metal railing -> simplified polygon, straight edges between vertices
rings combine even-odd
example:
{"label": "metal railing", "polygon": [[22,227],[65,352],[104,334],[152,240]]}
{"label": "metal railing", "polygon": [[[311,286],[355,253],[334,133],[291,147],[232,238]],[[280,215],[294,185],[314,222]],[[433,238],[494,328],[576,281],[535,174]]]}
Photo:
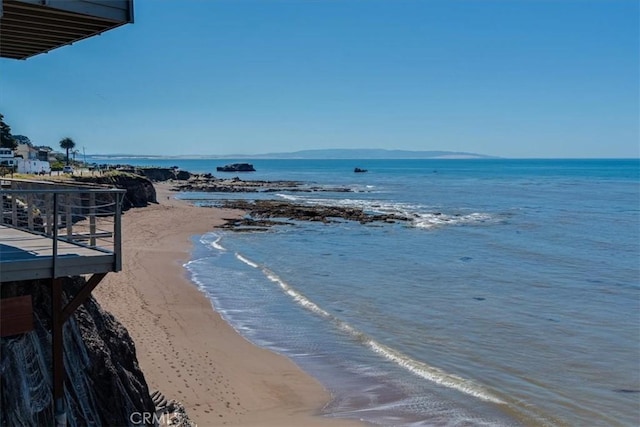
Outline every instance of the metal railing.
{"label": "metal railing", "polygon": [[65,242],[114,255],[114,271],[121,271],[122,255],[121,226],[122,203],[126,190],[85,186],[77,186],[25,180],[1,180],[0,185],[1,207],[0,224],[50,238],[53,252],[53,268],[55,273],[59,242]]}

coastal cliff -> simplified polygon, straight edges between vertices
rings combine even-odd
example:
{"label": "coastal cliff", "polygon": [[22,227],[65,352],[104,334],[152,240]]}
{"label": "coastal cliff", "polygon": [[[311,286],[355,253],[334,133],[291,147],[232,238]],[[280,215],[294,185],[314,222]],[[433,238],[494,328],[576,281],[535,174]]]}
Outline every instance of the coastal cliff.
{"label": "coastal cliff", "polygon": [[173,168],[149,167],[143,168],[136,168],[135,173],[142,175],[154,182],[161,182],[175,179],[180,180],[188,180],[191,176],[190,172]]}
{"label": "coastal cliff", "polygon": [[[109,313],[103,310],[92,297],[64,324],[64,345],[66,380],[65,397],[68,426],[103,425],[132,425],[131,414],[138,412],[154,413],[155,407],[143,374],[138,365],[134,344],[126,329]],[[27,425],[54,425],[51,369],[51,304],[50,281],[4,282],[1,290],[3,298],[32,294],[34,317],[34,330],[24,334],[2,338],[0,346],[0,374],[1,378],[0,415],[0,426]],[[74,294],[85,282],[83,277],[64,279],[65,299]]]}
{"label": "coastal cliff", "polygon": [[127,190],[122,206],[123,210],[127,210],[133,207],[144,207],[151,203],[157,203],[156,192],[151,181],[147,178],[143,176],[131,173],[123,172],[113,172],[98,176],[74,176],[74,180],[85,183],[93,183],[103,185],[107,185]]}

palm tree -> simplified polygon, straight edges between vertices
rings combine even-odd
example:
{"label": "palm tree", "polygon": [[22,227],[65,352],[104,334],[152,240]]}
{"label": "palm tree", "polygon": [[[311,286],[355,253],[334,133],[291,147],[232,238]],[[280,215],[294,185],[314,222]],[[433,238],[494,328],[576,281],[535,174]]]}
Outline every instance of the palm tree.
{"label": "palm tree", "polygon": [[73,149],[75,147],[75,143],[70,137],[66,137],[60,141],[60,146],[61,148],[66,150],[66,164],[69,165],[69,151]]}

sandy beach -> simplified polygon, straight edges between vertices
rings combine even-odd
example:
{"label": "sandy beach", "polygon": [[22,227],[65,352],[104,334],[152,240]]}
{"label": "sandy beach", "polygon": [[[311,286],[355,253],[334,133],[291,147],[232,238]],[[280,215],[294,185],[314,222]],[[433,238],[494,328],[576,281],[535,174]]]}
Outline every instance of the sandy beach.
{"label": "sandy beach", "polygon": [[123,323],[135,342],[138,360],[151,390],[159,390],[168,398],[183,402],[191,419],[199,426],[225,425],[262,426],[308,426],[335,425],[354,426],[363,424],[354,421],[325,418],[318,415],[322,408],[330,399],[329,393],[313,378],[303,372],[289,359],[253,345],[238,334],[214,311],[210,302],[187,278],[183,265],[188,260],[192,236],[205,233],[223,222],[223,218],[238,217],[243,212],[217,209],[199,208],[174,199],[167,184],[156,185],[159,204],[127,211],[123,217],[123,272],[108,275],[94,293],[99,302]]}

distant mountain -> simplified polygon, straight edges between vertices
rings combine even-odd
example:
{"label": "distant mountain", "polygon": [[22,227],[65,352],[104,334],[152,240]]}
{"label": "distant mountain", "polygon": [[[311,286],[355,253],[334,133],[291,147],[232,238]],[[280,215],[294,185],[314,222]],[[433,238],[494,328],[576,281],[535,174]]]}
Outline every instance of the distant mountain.
{"label": "distant mountain", "polygon": [[492,156],[465,152],[439,151],[419,151],[397,150],[375,149],[318,149],[314,150],[305,150],[293,152],[275,153],[270,153],[261,155],[247,156],[229,156],[227,157],[260,158],[301,159],[427,159],[460,158],[468,159],[483,158],[492,158]]}

